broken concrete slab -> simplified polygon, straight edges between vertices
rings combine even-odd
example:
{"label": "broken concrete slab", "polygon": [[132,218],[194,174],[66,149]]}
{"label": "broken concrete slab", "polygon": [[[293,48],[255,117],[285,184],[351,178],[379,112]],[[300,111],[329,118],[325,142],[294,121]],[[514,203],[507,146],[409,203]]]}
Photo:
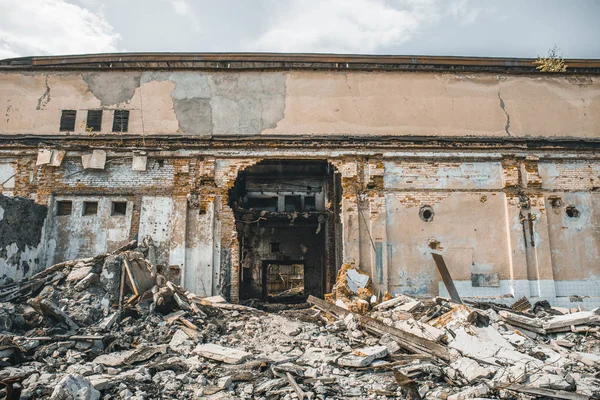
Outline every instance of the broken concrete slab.
{"label": "broken concrete slab", "polygon": [[385,346],[374,346],[370,347],[365,347],[355,350],[350,354],[340,357],[337,361],[338,364],[343,366],[350,367],[363,367],[371,364],[374,360],[386,357],[388,354],[388,348]]}
{"label": "broken concrete slab", "polygon": [[403,331],[425,339],[437,342],[440,341],[447,336],[446,332],[442,330],[427,324],[422,323],[413,319],[407,320],[401,320],[394,322],[393,326],[398,329]]}
{"label": "broken concrete slab", "polygon": [[485,380],[492,377],[496,373],[496,368],[491,367],[482,365],[477,361],[466,357],[460,357],[449,365],[454,369],[460,373],[465,379],[471,383],[474,383]]}
{"label": "broken concrete slab", "polygon": [[555,332],[563,330],[570,331],[570,327],[597,321],[600,320],[598,315],[591,311],[583,311],[570,314],[555,316],[543,322],[543,328],[548,332]]}
{"label": "broken concrete slab", "polygon": [[209,343],[207,344],[199,344],[193,351],[193,353],[203,357],[218,361],[224,362],[228,364],[239,364],[251,358],[252,354],[247,352],[214,344]]}

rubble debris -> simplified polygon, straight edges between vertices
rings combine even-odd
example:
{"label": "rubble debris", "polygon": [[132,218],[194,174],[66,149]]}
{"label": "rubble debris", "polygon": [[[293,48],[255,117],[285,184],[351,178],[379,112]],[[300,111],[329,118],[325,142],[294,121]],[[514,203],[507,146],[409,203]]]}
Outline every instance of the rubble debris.
{"label": "rubble debris", "polygon": [[243,351],[214,344],[199,344],[193,351],[193,353],[206,358],[227,363],[228,364],[239,364],[249,359],[253,354]]}
{"label": "rubble debris", "polygon": [[312,307],[265,312],[246,305],[230,304],[222,296],[199,297],[168,280],[149,258],[150,246],[131,243],[114,252],[87,259],[65,261],[29,279],[0,289],[0,398],[115,399],[197,398],[216,399],[371,399],[400,398],[429,400],[478,398],[495,399],[591,399],[600,397],[600,322],[598,310],[559,310],[547,304],[520,300],[511,307],[481,302],[459,303],[449,299],[385,295],[379,304],[372,297],[370,282],[361,271],[349,266],[340,272],[335,290],[327,301],[310,296],[307,301]]}

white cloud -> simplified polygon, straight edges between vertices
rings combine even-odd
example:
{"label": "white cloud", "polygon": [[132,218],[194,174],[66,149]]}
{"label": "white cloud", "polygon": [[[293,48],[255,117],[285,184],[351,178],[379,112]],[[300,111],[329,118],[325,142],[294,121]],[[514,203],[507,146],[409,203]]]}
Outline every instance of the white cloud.
{"label": "white cloud", "polygon": [[117,42],[121,39],[119,35],[105,18],[82,6],[68,3],[63,0],[0,0],[0,59],[4,58],[34,55],[61,54],[74,54],[108,52],[118,52]]}
{"label": "white cloud", "polygon": [[433,25],[448,15],[452,15],[457,19],[472,22],[477,18],[479,11],[471,12],[468,0],[460,0],[454,3],[443,0],[288,0],[275,8],[271,26],[259,37],[258,41],[249,46],[248,50],[294,52],[371,53],[407,42],[412,39],[423,29]]}
{"label": "white cloud", "polygon": [[171,0],[171,2],[175,12],[176,13],[181,16],[189,19],[196,31],[200,31],[200,27],[193,7],[189,0]]}
{"label": "white cloud", "polygon": [[172,0],[172,4],[176,13],[180,15],[185,16],[189,15],[192,11],[192,9],[190,3],[186,0]]}

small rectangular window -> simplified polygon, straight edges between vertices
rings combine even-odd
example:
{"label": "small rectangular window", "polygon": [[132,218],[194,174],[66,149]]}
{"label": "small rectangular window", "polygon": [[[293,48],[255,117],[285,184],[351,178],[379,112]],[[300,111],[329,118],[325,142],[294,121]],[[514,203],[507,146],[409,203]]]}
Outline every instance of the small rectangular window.
{"label": "small rectangular window", "polygon": [[315,211],[316,209],[315,196],[305,196],[304,199],[304,210],[307,211]]}
{"label": "small rectangular window", "polygon": [[272,253],[279,253],[280,251],[280,243],[276,242],[272,242],[271,244],[270,242],[271,252]]}
{"label": "small rectangular window", "polygon": [[76,110],[62,110],[61,118],[60,123],[60,131],[75,131]]}
{"label": "small rectangular window", "polygon": [[301,196],[299,195],[286,195],[285,198],[285,212],[301,211]]}
{"label": "small rectangular window", "polygon": [[83,204],[83,215],[86,216],[97,215],[98,206],[98,202],[94,201],[85,201]]}
{"label": "small rectangular window", "polygon": [[71,215],[72,209],[72,201],[57,201],[57,208],[56,215],[62,216],[67,215]]}
{"label": "small rectangular window", "polygon": [[94,132],[98,132],[101,131],[102,117],[102,110],[88,110],[87,119],[86,125],[87,125],[86,131]]}
{"label": "small rectangular window", "polygon": [[112,210],[111,215],[116,216],[122,216],[126,215],[127,209],[127,202],[112,202]]}
{"label": "small rectangular window", "polygon": [[113,127],[112,132],[127,132],[128,130],[129,110],[115,110],[114,112]]}

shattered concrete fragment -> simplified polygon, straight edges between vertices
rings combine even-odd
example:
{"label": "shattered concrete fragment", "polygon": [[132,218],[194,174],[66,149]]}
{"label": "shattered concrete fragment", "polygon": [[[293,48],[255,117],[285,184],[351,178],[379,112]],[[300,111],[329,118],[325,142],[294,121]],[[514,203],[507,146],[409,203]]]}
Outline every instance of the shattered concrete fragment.
{"label": "shattered concrete fragment", "polygon": [[82,291],[86,289],[93,284],[99,281],[99,275],[95,273],[89,273],[89,274],[78,282],[75,286],[75,290]]}
{"label": "shattered concrete fragment", "polygon": [[365,288],[370,279],[368,275],[360,273],[360,272],[354,269],[348,269],[346,272],[347,281],[347,285],[350,291],[354,293],[358,293],[359,288]]}
{"label": "shattered concrete fragment", "polygon": [[489,367],[474,360],[466,357],[461,357],[449,365],[460,373],[461,375],[471,383],[482,381],[492,377],[495,373],[497,369]]}
{"label": "shattered concrete fragment", "polygon": [[550,319],[543,322],[543,328],[548,331],[556,331],[562,328],[569,328],[570,331],[570,326],[574,326],[588,323],[600,320],[600,317],[591,311],[583,311],[570,314],[555,316]]}
{"label": "shattered concrete fragment", "polygon": [[365,347],[358,349],[354,351],[350,354],[340,357],[337,362],[339,365],[349,367],[363,367],[371,364],[374,360],[388,356],[388,350],[386,346],[374,346],[372,347]]}
{"label": "shattered concrete fragment", "polygon": [[446,400],[457,400],[472,399],[481,398],[488,395],[490,391],[489,387],[483,383],[476,386],[468,388],[458,393],[448,396]]}
{"label": "shattered concrete fragment", "polygon": [[100,393],[87,379],[80,375],[75,374],[71,374],[64,377],[57,385],[51,395],[50,400],[96,400],[100,399]]}
{"label": "shattered concrete fragment", "polygon": [[193,354],[196,354],[206,358],[227,363],[228,364],[239,364],[251,358],[252,354],[247,352],[210,343],[208,344],[200,344],[193,350]]}

